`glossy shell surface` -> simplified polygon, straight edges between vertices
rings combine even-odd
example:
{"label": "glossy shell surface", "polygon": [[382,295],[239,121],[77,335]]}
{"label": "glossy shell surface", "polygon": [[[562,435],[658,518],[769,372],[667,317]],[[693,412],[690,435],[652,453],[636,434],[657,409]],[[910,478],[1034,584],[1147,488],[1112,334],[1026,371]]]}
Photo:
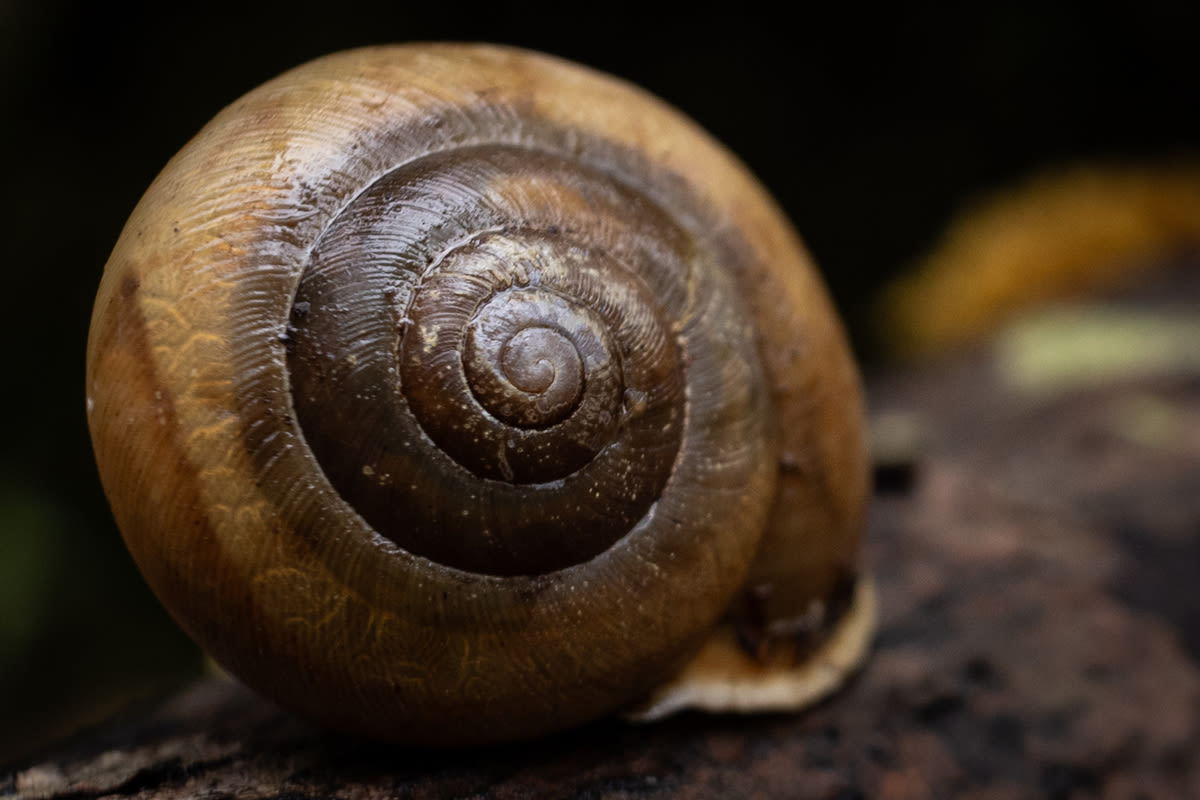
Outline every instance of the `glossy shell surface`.
{"label": "glossy shell surface", "polygon": [[288,72],[227,107],[167,165],[131,216],[104,272],[88,341],[88,416],[102,480],[126,542],[149,584],[182,626],[234,675],[280,702],[334,727],[401,741],[452,743],[514,739],[560,729],[631,705],[677,672],[720,620],[738,616],[752,585],[756,617],[798,615],[854,584],[866,484],[858,381],[840,328],[802,244],[761,187],[733,157],[678,112],[624,82],[545,56],[497,47],[424,44],[336,53]]}

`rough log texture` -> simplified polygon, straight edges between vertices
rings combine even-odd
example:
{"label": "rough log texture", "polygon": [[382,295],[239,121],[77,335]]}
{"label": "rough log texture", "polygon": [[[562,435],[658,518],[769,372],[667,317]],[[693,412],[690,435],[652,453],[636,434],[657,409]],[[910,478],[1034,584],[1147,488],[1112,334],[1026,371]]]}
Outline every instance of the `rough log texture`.
{"label": "rough log texture", "polygon": [[856,681],[836,697],[804,715],[748,718],[689,715],[644,728],[612,720],[547,741],[486,751],[424,752],[359,742],[319,731],[220,677],[202,682],[151,710],[92,732],[0,780],[0,796],[57,798],[126,797],[707,798],[1200,798],[1200,542],[1200,375],[1187,363],[1138,377],[1116,375],[1096,386],[1032,394],[1016,389],[990,347],[950,363],[881,377],[870,387],[874,410],[921,432],[915,451],[910,440],[881,472],[869,540],[868,560],[879,579],[883,617],[875,655]]}

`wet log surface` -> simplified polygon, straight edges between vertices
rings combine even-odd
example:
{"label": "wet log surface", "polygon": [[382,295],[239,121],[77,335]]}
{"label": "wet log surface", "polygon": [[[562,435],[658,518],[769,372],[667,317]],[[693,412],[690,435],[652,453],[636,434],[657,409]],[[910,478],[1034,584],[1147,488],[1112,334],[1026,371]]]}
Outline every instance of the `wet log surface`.
{"label": "wet log surface", "polygon": [[[546,741],[486,750],[423,753],[322,733],[226,679],[205,680],[155,707],[93,730],[0,778],[0,797],[125,797],[708,798],[1200,798],[1200,407],[1200,372],[1188,361],[1148,371],[1118,371],[1096,384],[1023,390],[990,345],[940,365],[906,369],[871,381],[872,410],[887,428],[905,428],[905,442],[882,471],[871,522],[867,559],[878,578],[883,617],[874,655],[865,670],[840,694],[805,714],[752,717],[685,715],[650,727],[607,721]],[[1169,300],[1140,298],[1138,308],[1179,311],[1178,292]]]}

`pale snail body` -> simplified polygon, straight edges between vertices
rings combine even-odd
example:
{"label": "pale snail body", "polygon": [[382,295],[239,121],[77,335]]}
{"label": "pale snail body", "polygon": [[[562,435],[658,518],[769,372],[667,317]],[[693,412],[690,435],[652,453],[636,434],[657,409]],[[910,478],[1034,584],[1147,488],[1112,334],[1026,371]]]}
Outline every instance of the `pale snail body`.
{"label": "pale snail body", "polygon": [[330,56],[284,74],[229,106],[172,160],[134,211],[105,270],[88,339],[89,419],[102,480],[130,549],[151,586],[182,626],[220,662],[254,688],[330,726],[400,741],[459,743],[514,739],[553,731],[642,703],[663,683],[650,715],[684,704],[737,708],[798,706],[836,686],[863,655],[871,626],[872,604],[856,569],[866,483],[859,385],[841,330],[799,240],[759,185],[732,157],[677,112],[622,82],[545,56],[495,47],[439,45],[367,49]]}

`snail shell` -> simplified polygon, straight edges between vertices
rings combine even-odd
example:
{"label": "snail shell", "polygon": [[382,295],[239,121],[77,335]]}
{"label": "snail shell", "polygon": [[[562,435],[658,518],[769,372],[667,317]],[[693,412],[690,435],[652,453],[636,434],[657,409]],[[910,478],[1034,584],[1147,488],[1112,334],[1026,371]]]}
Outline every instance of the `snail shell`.
{"label": "snail shell", "polygon": [[255,689],[330,726],[400,741],[459,743],[516,739],[553,731],[622,709],[653,717],[683,705],[734,708],[795,707],[835,687],[866,650],[873,604],[856,567],[866,485],[859,383],[841,330],[801,243],[764,191],[735,159],[681,115],[626,83],[549,57],[500,47],[439,45],[376,48],[337,54],[297,68],[251,92],[220,113],[166,166],[130,217],[102,278],[88,341],[89,423],[102,481],[130,551],[154,591],[183,627],[220,663]]}

